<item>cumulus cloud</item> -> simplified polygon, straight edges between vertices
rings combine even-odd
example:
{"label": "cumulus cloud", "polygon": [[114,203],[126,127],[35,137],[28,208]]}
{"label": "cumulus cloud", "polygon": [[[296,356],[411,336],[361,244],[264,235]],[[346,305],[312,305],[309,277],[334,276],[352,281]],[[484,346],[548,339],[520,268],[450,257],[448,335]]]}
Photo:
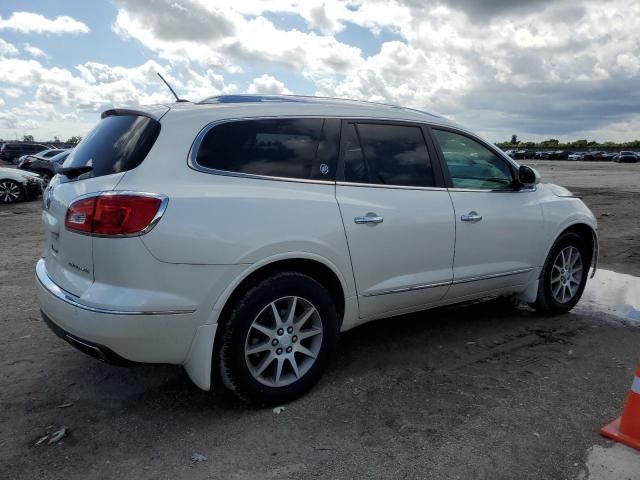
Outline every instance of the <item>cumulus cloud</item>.
{"label": "cumulus cloud", "polygon": [[285,87],[284,83],[267,74],[261,76],[253,79],[247,90],[247,93],[254,94],[293,94],[289,89]]}
{"label": "cumulus cloud", "polygon": [[13,56],[18,54],[19,50],[12,44],[0,38],[0,56]]}
{"label": "cumulus cloud", "polygon": [[82,22],[68,16],[60,16],[50,19],[40,14],[25,12],[13,12],[9,18],[4,18],[0,17],[0,30],[8,30],[17,31],[23,33],[52,33],[56,34],[73,33],[85,33],[89,32],[89,27]]}
{"label": "cumulus cloud", "polygon": [[[496,141],[516,132],[522,137],[567,136],[610,130],[609,139],[622,139],[638,125],[640,108],[640,38],[639,32],[640,4],[637,0],[322,0],[113,0],[118,11],[111,27],[125,42],[136,42],[147,48],[151,59],[139,65],[125,67],[88,61],[71,68],[45,67],[39,60],[46,58],[27,43],[22,50],[0,39],[0,94],[10,106],[23,89],[25,98],[34,98],[31,112],[44,126],[49,118],[97,111],[115,104],[173,102],[173,97],[155,74],[160,71],[182,97],[193,100],[224,93],[291,93],[295,84],[296,93],[312,93],[394,103],[442,113]],[[46,18],[35,13],[17,12],[0,21],[0,29],[55,33],[88,31],[88,26],[69,17]],[[360,49],[364,42],[376,44],[375,51],[370,48]],[[22,114],[5,106],[2,111]],[[277,78],[263,72],[277,72]]]}
{"label": "cumulus cloud", "polygon": [[7,129],[25,131],[25,132],[34,131],[40,127],[40,123],[37,121],[29,118],[25,118],[21,115],[13,112],[0,111],[0,125]]}
{"label": "cumulus cloud", "polygon": [[24,93],[21,89],[13,87],[9,87],[5,88],[1,88],[0,91],[0,95],[3,95],[4,97],[11,98],[15,98],[19,97]]}
{"label": "cumulus cloud", "polygon": [[28,43],[24,43],[23,49],[26,53],[35,58],[46,57],[47,57],[47,55],[43,50]]}
{"label": "cumulus cloud", "polygon": [[[134,38],[164,58],[172,60],[188,59],[207,66],[214,65],[225,69],[237,67],[238,62],[276,63],[308,73],[323,72],[343,72],[352,66],[362,62],[361,52],[359,48],[338,41],[333,36],[301,31],[296,29],[284,30],[278,28],[264,16],[245,17],[233,8],[221,8],[200,0],[149,0],[150,5],[146,2],[132,2],[128,0],[116,0],[119,9],[113,30],[125,38]],[[198,22],[193,26],[188,20],[192,11],[197,12]],[[156,12],[150,16],[149,10]]]}

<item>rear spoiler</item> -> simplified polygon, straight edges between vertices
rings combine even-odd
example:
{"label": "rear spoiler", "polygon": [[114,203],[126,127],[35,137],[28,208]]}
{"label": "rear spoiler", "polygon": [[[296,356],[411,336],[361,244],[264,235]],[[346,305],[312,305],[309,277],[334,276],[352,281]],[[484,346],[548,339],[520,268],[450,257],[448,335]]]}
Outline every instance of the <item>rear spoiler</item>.
{"label": "rear spoiler", "polygon": [[110,116],[123,115],[135,115],[144,116],[152,119],[158,121],[170,110],[170,106],[158,104],[160,105],[155,105],[143,106],[135,108],[131,107],[119,108],[115,108],[104,111],[101,115],[102,120],[103,119]]}

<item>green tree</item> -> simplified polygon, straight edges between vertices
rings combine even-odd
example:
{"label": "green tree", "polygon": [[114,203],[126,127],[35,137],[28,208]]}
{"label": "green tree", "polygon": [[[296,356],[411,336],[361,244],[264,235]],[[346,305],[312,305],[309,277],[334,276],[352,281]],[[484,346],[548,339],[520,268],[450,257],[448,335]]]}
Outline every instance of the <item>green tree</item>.
{"label": "green tree", "polygon": [[519,143],[518,140],[517,134],[512,134],[511,139],[511,144],[516,145]]}
{"label": "green tree", "polygon": [[72,137],[68,139],[65,143],[76,145],[82,140],[82,137],[80,136],[72,136]]}
{"label": "green tree", "polygon": [[24,135],[23,138],[23,142],[34,142],[34,138],[33,135],[29,135]]}
{"label": "green tree", "polygon": [[545,140],[539,143],[539,146],[542,147],[558,147],[560,142],[558,141],[560,140],[556,139],[550,138],[552,139]]}
{"label": "green tree", "polygon": [[587,147],[589,142],[585,139],[582,139],[569,143],[570,146],[574,148],[585,148]]}

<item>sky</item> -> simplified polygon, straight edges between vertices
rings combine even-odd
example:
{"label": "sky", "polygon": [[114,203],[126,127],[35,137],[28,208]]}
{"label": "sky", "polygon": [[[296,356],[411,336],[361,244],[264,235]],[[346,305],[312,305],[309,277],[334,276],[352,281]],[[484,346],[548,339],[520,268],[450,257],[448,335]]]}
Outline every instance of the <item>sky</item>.
{"label": "sky", "polygon": [[13,139],[29,134],[42,141],[86,134],[105,109],[116,106],[171,102],[173,98],[155,74],[161,72],[182,98],[197,101],[212,95],[242,93],[320,95],[383,102],[421,109],[448,117],[492,141],[506,140],[514,133],[522,140],[540,140],[548,138],[626,141],[640,138],[640,0],[83,0],[2,0],[0,7],[0,138]]}

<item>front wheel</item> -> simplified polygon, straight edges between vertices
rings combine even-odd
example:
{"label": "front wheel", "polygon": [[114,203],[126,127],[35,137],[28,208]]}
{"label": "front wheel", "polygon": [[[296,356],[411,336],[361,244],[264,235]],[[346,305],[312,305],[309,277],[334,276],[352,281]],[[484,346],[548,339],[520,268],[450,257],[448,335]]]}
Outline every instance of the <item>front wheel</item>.
{"label": "front wheel", "polygon": [[558,239],[552,248],[542,270],[535,307],[540,313],[554,315],[568,312],[577,304],[581,297],[585,287],[590,266],[590,257],[589,250],[584,240],[578,235],[568,231]]}
{"label": "front wheel", "polygon": [[304,394],[319,380],[331,359],[337,343],[338,323],[336,310],[331,297],[323,285],[307,275],[293,272],[283,272],[267,278],[249,290],[238,301],[225,323],[219,355],[221,375],[224,385],[242,399],[259,404],[278,404],[290,401]]}

